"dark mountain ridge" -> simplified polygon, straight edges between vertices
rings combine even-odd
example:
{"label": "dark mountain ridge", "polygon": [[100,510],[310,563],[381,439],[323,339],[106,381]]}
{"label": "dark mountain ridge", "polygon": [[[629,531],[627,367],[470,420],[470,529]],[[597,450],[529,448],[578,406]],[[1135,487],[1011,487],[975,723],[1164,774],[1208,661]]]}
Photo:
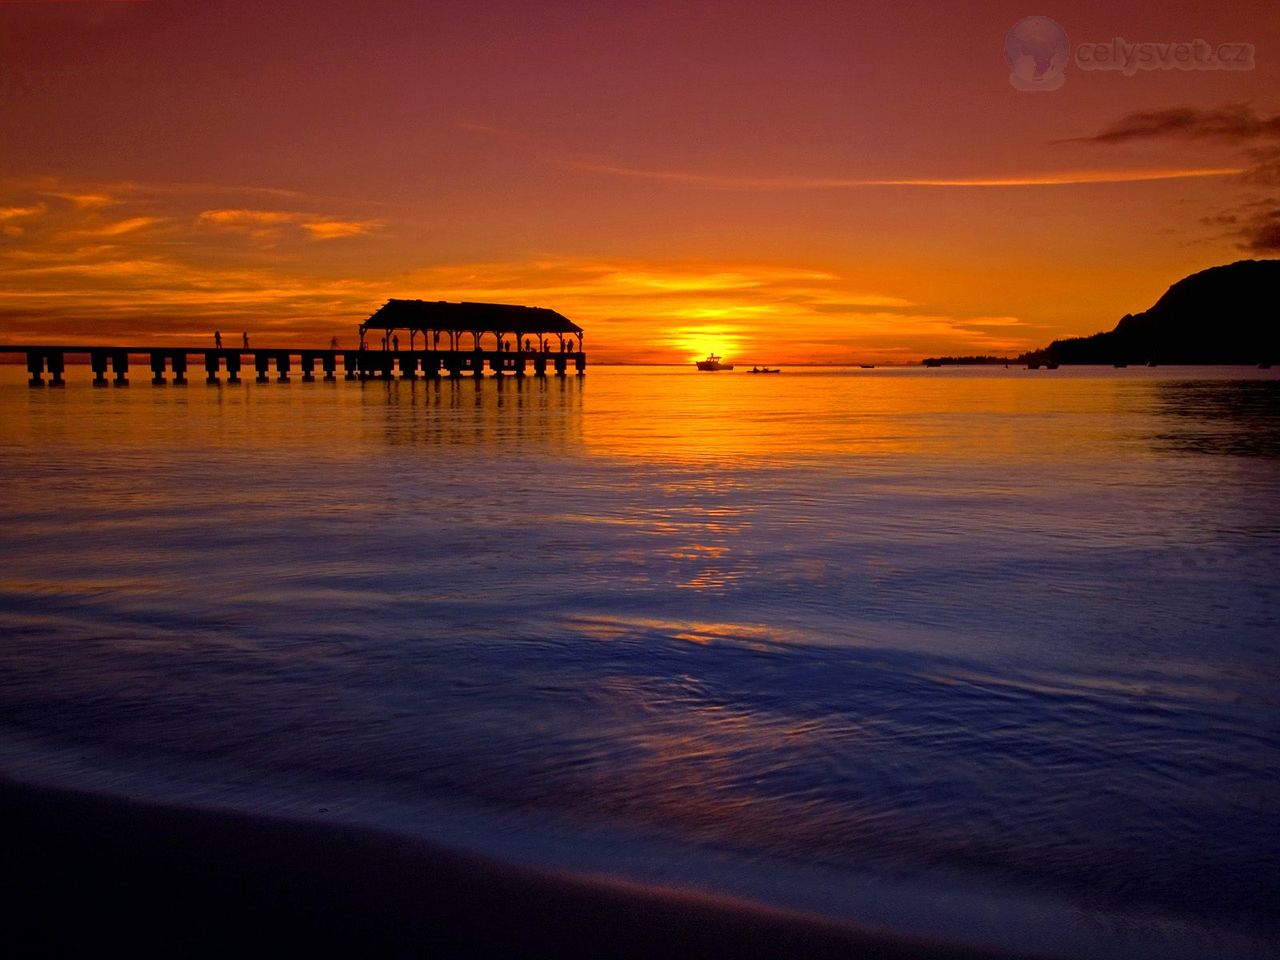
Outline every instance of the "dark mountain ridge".
{"label": "dark mountain ridge", "polygon": [[1075,364],[1158,363],[1181,364],[1260,364],[1280,360],[1280,260],[1245,260],[1203,270],[1174,283],[1152,307],[1138,314],[1126,314],[1113,330],[1085,337],[1056,340],[1043,349],[1026,354],[1022,359],[1029,362]]}

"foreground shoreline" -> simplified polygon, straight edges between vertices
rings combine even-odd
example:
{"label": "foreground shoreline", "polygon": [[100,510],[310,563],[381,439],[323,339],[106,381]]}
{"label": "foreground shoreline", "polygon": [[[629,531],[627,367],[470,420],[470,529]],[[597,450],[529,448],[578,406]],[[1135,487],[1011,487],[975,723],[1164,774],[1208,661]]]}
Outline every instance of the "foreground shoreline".
{"label": "foreground shoreline", "polygon": [[738,901],[544,873],[450,852],[416,840],[364,828],[160,806],[16,783],[0,776],[0,805],[6,854],[0,867],[10,943],[28,943],[43,955],[122,947],[134,954],[318,953],[324,955],[413,956],[430,952],[456,956],[664,957],[818,957],[971,960],[1012,955],[914,939]]}

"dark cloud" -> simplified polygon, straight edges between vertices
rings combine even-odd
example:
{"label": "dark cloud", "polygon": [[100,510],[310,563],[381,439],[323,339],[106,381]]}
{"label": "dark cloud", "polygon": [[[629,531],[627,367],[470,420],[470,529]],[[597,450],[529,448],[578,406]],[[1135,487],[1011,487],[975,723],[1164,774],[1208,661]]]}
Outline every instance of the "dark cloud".
{"label": "dark cloud", "polygon": [[1244,105],[1229,105],[1214,109],[1180,107],[1130,113],[1118,119],[1098,133],[1087,137],[1072,138],[1061,142],[1111,144],[1162,138],[1195,139],[1232,143],[1241,143],[1258,139],[1280,139],[1280,114],[1268,117],[1260,115]]}
{"label": "dark cloud", "polygon": [[1280,253],[1280,207],[1257,215],[1241,232],[1241,248],[1258,253]]}
{"label": "dark cloud", "polygon": [[1200,218],[1199,222],[1204,226],[1224,228],[1226,232],[1219,235],[1236,239],[1239,249],[1252,253],[1275,254],[1280,252],[1280,198],[1271,196],[1263,197],[1254,196],[1244,198],[1231,207],[1214,214]]}
{"label": "dark cloud", "polygon": [[[1213,109],[1202,109],[1184,106],[1130,113],[1116,120],[1096,134],[1056,142],[1107,145],[1158,140],[1192,140],[1237,145],[1241,150],[1245,168],[1241,178],[1244,182],[1257,185],[1280,185],[1280,114],[1268,116],[1243,105],[1228,105]],[[1242,199],[1232,206],[1200,219],[1201,225],[1229,228],[1228,236],[1234,237],[1240,249],[1255,253],[1280,253],[1280,210],[1274,197],[1260,198],[1256,196]]]}

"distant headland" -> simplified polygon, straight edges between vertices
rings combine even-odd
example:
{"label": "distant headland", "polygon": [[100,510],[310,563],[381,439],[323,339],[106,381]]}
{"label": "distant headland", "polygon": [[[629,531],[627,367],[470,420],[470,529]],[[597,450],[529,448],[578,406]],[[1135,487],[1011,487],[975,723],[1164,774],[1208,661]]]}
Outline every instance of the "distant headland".
{"label": "distant headland", "polygon": [[1280,260],[1244,260],[1200,271],[1174,283],[1156,303],[1144,312],[1122,316],[1114,329],[1089,336],[1055,340],[1046,347],[1012,358],[978,357],[928,358],[922,362],[928,366],[977,363],[1062,364],[1267,364],[1280,361]]}

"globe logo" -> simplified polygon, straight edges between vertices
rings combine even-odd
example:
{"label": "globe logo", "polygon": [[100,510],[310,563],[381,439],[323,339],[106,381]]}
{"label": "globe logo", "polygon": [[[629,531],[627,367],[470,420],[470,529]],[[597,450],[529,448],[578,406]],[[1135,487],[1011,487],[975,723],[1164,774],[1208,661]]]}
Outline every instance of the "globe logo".
{"label": "globe logo", "polygon": [[1015,88],[1025,91],[1051,91],[1060,88],[1065,81],[1065,69],[1070,56],[1070,50],[1067,35],[1061,26],[1051,18],[1040,16],[1030,16],[1022,19],[1011,28],[1004,42],[1003,53],[1010,70],[1010,82]]}

